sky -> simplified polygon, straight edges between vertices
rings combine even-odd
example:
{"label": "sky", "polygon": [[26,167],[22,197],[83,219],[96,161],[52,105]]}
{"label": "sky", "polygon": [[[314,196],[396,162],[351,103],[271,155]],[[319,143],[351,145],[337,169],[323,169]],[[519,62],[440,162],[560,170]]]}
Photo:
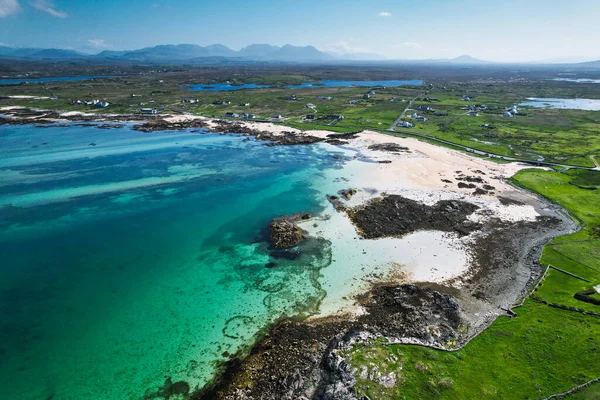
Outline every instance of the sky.
{"label": "sky", "polygon": [[489,61],[516,62],[548,60],[575,60],[600,59],[600,0],[504,0],[500,2],[451,0],[372,0],[368,1],[348,0],[252,0],[179,0],[0,0],[0,44],[12,47],[61,48],[93,53],[105,50],[130,50],[162,44],[186,43],[204,45],[220,43],[236,50],[253,43],[312,45],[321,50],[338,53],[371,53],[389,59],[426,59],[451,58],[466,54]]}

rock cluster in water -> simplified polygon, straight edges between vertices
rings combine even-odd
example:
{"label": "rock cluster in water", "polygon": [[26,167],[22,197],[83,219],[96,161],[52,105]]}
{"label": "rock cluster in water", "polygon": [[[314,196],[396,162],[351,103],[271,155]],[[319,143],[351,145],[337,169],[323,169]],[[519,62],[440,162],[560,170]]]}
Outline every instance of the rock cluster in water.
{"label": "rock cluster in water", "polygon": [[285,218],[283,219],[276,219],[271,222],[269,226],[270,228],[270,237],[273,247],[280,249],[292,247],[301,242],[305,237],[305,232],[290,220]]}

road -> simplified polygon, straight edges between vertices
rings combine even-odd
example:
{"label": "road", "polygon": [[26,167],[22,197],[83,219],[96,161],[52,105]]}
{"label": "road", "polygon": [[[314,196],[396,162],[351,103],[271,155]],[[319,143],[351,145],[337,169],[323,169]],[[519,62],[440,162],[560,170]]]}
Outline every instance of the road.
{"label": "road", "polygon": [[591,155],[589,156],[591,160],[592,160],[596,167],[596,169],[600,169],[600,165],[598,161],[595,157],[594,155]]}
{"label": "road", "polygon": [[407,106],[399,116],[394,122],[389,129],[390,131],[394,131],[394,129],[400,121],[404,117],[406,113],[411,107],[414,101],[425,94],[426,93],[422,93],[410,100]]}

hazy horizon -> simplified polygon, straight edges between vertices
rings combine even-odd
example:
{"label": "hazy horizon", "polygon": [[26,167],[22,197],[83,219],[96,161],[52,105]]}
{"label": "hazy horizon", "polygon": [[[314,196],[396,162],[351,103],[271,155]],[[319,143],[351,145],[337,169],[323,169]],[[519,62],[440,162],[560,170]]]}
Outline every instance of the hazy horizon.
{"label": "hazy horizon", "polygon": [[596,44],[600,36],[600,27],[595,20],[600,4],[592,0],[576,0],[567,4],[557,0],[505,1],[500,5],[471,7],[473,3],[461,0],[432,0],[426,3],[387,1],[362,2],[333,0],[325,3],[314,0],[297,3],[260,0],[251,3],[239,2],[224,3],[212,1],[198,2],[187,0],[176,2],[157,1],[151,2],[132,1],[127,3],[111,0],[101,2],[56,0],[0,0],[0,45],[12,47],[59,48],[94,54],[106,50],[131,50],[163,44],[195,44],[203,46],[219,43],[237,51],[250,44],[263,43],[280,46],[287,44],[299,46],[311,45],[322,51],[339,55],[375,55],[385,59],[449,59],[465,55],[488,61],[507,62],[561,61],[578,62],[600,59]]}

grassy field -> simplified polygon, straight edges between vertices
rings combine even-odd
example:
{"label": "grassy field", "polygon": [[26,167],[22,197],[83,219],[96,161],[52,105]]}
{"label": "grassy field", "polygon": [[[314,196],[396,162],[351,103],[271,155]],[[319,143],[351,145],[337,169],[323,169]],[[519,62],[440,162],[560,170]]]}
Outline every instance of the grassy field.
{"label": "grassy field", "polygon": [[[563,392],[600,376],[600,363],[596,357],[600,352],[600,317],[583,314],[582,310],[600,313],[600,306],[582,302],[573,298],[574,293],[600,284],[600,239],[596,238],[595,230],[600,222],[600,192],[581,188],[569,183],[571,179],[581,180],[586,186],[591,183],[582,176],[530,169],[521,171],[514,177],[514,181],[562,205],[583,223],[583,228],[578,234],[558,238],[545,248],[541,261],[592,281],[585,282],[555,270],[550,271],[535,293],[536,297],[557,305],[573,308],[569,310],[555,307],[528,298],[522,307],[516,309],[517,318],[500,317],[489,328],[459,351],[447,352],[417,346],[401,345],[388,345],[380,342],[354,347],[348,354],[350,363],[358,369],[358,392],[372,399],[386,398],[395,399],[469,399],[473,398],[492,399],[541,399],[555,393]],[[368,378],[374,367],[383,375],[393,372],[397,375],[396,386],[386,387]],[[577,399],[597,399],[600,394],[600,385],[594,386],[570,398]],[[368,372],[360,377],[360,370],[366,368]],[[593,181],[598,177],[590,175],[589,180]]]}

